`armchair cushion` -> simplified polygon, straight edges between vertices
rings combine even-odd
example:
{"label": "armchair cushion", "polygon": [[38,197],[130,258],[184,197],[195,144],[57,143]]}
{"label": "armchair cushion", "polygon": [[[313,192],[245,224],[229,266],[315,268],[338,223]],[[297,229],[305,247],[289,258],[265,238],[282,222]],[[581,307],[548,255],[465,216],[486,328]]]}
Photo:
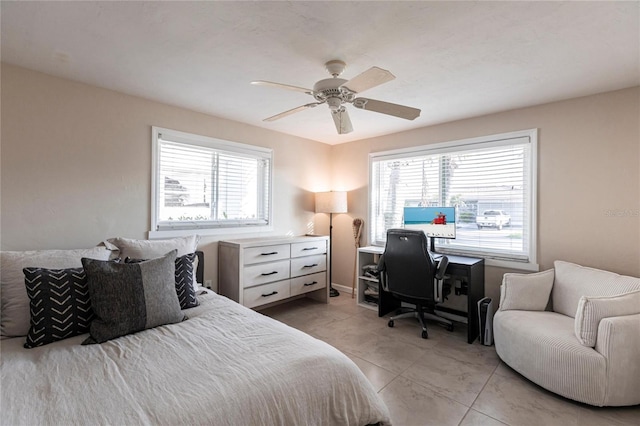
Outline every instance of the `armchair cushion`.
{"label": "armchair cushion", "polygon": [[590,347],[595,347],[597,338],[597,333],[600,321],[604,318],[640,314],[640,290],[616,296],[604,296],[596,297],[582,296],[579,301],[575,319],[575,334],[578,340],[582,345]]}
{"label": "armchair cushion", "polygon": [[554,269],[543,271],[543,272],[528,274],[508,273],[504,275],[501,287],[500,310],[544,311],[548,303],[554,281]]}
{"label": "armchair cushion", "polygon": [[640,278],[620,275],[616,273],[583,266],[563,261],[554,261],[555,279],[552,291],[553,311],[575,318],[579,301],[582,296],[592,297],[597,296],[615,296],[640,289]]}

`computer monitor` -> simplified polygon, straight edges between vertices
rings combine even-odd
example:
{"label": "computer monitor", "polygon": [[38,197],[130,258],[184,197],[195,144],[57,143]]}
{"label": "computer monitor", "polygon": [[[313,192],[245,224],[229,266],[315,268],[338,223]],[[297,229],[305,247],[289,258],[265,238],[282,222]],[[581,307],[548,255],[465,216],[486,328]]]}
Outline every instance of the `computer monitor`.
{"label": "computer monitor", "polygon": [[404,207],[404,218],[403,220],[405,229],[412,229],[424,231],[427,237],[430,237],[430,250],[434,253],[434,238],[443,238],[456,239],[455,207]]}

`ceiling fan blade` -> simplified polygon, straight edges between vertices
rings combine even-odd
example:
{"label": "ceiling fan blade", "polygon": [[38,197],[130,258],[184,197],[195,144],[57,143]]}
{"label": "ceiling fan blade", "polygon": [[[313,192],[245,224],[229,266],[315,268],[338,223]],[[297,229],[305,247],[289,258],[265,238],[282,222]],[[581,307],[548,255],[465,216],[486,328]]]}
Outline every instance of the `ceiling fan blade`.
{"label": "ceiling fan blade", "polygon": [[352,124],[350,119],[348,113],[344,107],[342,107],[336,111],[331,111],[331,114],[337,129],[338,134],[346,134],[352,132],[353,130]]}
{"label": "ceiling fan blade", "polygon": [[402,118],[409,120],[413,120],[420,116],[421,110],[414,108],[397,104],[364,98],[356,98],[353,102],[354,107],[365,110],[377,112]]}
{"label": "ceiling fan blade", "polygon": [[392,80],[396,77],[387,70],[374,66],[346,82],[342,86],[355,93],[359,93]]}
{"label": "ceiling fan blade", "polygon": [[274,121],[276,120],[295,113],[309,108],[313,108],[321,103],[311,103],[294,108],[264,119],[263,121]]}
{"label": "ceiling fan blade", "polygon": [[267,81],[258,80],[256,81],[252,81],[251,84],[254,85],[268,86],[282,88],[289,90],[297,91],[311,95],[313,95],[313,90],[300,87]]}

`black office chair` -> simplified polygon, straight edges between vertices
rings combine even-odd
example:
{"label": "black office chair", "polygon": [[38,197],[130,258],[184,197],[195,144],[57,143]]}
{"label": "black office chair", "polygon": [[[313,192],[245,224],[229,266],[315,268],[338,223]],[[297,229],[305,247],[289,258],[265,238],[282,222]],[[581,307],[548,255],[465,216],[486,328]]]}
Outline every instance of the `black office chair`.
{"label": "black office chair", "polygon": [[449,331],[453,331],[453,323],[446,319],[435,315],[434,309],[436,304],[442,302],[446,296],[443,288],[444,276],[448,263],[447,256],[442,256],[437,265],[429,252],[427,244],[427,237],[423,231],[402,229],[389,229],[387,233],[385,250],[379,261],[378,266],[382,288],[401,301],[416,305],[415,309],[402,308],[397,311],[397,315],[390,318],[388,326],[393,328],[395,319],[410,317],[418,318],[422,327],[422,338],[427,339],[428,333],[425,321],[425,317],[446,325]]}

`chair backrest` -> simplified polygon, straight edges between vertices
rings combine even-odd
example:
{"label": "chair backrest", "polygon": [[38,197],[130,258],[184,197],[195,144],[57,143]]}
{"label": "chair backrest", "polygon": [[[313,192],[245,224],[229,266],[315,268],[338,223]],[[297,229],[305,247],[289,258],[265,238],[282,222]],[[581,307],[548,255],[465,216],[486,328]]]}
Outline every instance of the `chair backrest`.
{"label": "chair backrest", "polygon": [[425,300],[434,300],[434,280],[437,270],[436,264],[428,250],[427,238],[423,231],[402,229],[389,229],[387,233],[387,237],[385,249],[383,256],[384,262],[386,286],[388,291],[399,296]]}

